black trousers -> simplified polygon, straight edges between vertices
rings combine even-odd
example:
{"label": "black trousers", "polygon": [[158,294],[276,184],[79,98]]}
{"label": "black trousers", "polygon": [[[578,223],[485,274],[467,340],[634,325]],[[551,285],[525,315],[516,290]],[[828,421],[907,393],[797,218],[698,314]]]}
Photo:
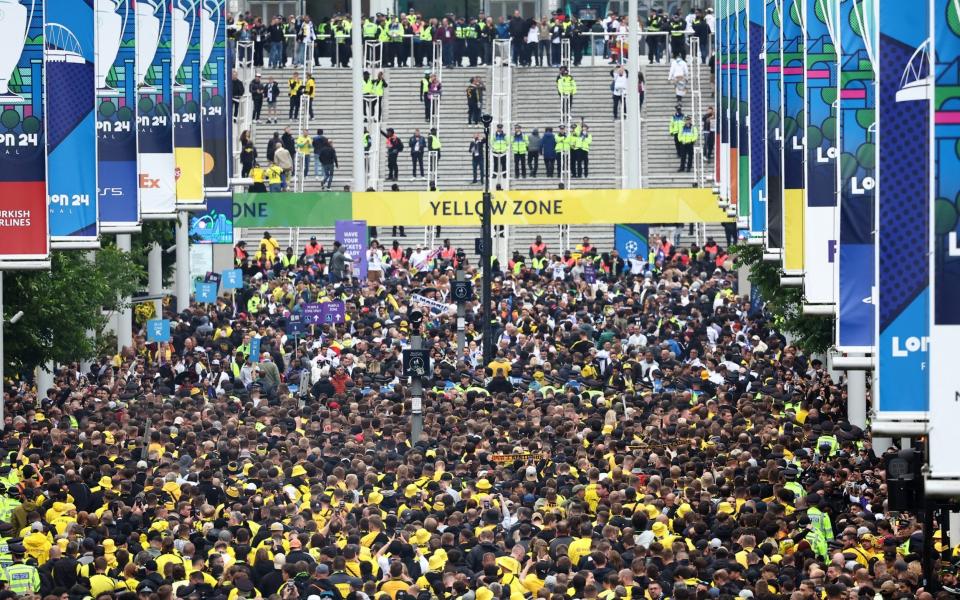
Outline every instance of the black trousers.
{"label": "black trousers", "polygon": [[421,152],[411,152],[412,170],[412,176],[417,178],[418,165],[421,178],[425,176],[424,167],[424,162],[423,158],[424,152],[420,151]]}
{"label": "black trousers", "polygon": [[544,156],[544,161],[546,172],[546,177],[554,177],[554,168],[557,161],[557,157],[548,157]]}
{"label": "black trousers", "polygon": [[693,153],[693,143],[687,143],[683,144],[680,144],[681,160],[680,171],[692,171]]}
{"label": "black trousers", "polygon": [[538,171],[540,159],[540,152],[528,150],[527,159],[527,164],[529,172],[531,177],[536,177]]}
{"label": "black trousers", "polygon": [[513,155],[514,159],[514,178],[521,177],[526,178],[526,154],[515,154]]}

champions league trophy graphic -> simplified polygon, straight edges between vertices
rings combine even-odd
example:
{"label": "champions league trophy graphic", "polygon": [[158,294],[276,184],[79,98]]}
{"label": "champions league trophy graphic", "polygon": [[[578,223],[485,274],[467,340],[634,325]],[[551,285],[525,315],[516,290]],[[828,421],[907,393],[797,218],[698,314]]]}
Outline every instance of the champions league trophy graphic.
{"label": "champions league trophy graphic", "polygon": [[9,86],[14,70],[16,69],[23,51],[28,33],[28,25],[32,18],[33,11],[36,7],[37,0],[33,0],[30,4],[30,11],[17,0],[0,0],[0,39],[5,40],[6,46],[0,56],[0,104],[19,104],[24,102],[23,98],[9,90]]}
{"label": "champions league trophy graphic", "polygon": [[176,0],[173,4],[172,16],[173,38],[173,46],[172,53],[173,57],[172,68],[175,80],[175,90],[180,91],[187,91],[187,86],[176,81],[176,77],[185,59],[189,46],[196,18],[192,0]]}
{"label": "champions league trophy graphic", "polygon": [[[150,0],[138,0],[135,5],[137,23],[136,27],[137,39],[136,49],[137,57],[137,85],[144,92],[150,93],[154,92],[159,93],[160,87],[147,86],[145,79],[156,55],[161,30],[163,25],[157,15],[157,11],[164,8],[163,0],[156,1]],[[166,17],[166,11],[162,11],[164,20]]]}
{"label": "champions league trophy graphic", "polygon": [[[120,95],[120,92],[111,88],[107,84],[107,78],[116,58],[121,45],[128,15],[128,3],[121,0],[96,0],[95,5],[97,24],[97,43],[96,80],[97,90],[103,95]],[[116,11],[122,5],[124,9],[123,17]]]}
{"label": "champions league trophy graphic", "polygon": [[[212,53],[216,38],[221,22],[220,0],[203,0],[200,11],[201,43],[201,50],[200,67],[202,71],[206,65]],[[205,87],[214,87],[215,83],[211,81],[203,80],[201,84]]]}

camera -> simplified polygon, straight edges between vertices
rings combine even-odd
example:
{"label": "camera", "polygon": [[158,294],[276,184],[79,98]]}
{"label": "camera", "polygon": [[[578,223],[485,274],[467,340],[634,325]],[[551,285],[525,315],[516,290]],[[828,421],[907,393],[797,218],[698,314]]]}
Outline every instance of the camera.
{"label": "camera", "polygon": [[481,116],[481,120],[482,124],[486,127],[489,127],[492,122],[493,122],[493,118],[492,115],[488,114],[484,114]]}

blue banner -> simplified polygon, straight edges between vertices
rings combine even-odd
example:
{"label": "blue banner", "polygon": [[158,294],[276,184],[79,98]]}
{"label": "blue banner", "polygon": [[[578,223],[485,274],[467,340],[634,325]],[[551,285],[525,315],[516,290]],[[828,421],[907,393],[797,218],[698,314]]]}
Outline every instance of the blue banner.
{"label": "blue banner", "polygon": [[170,321],[166,319],[153,319],[147,321],[147,342],[169,342],[171,338],[171,334]]}
{"label": "blue banner", "polygon": [[228,189],[229,170],[231,162],[229,138],[230,105],[229,95],[231,79],[227,64],[227,32],[225,0],[202,0],[200,7],[201,54],[203,97],[201,109],[203,117],[202,128],[204,156],[204,184],[206,189]]}
{"label": "blue banner", "polygon": [[173,134],[172,105],[173,99],[172,44],[172,20],[169,5],[160,0],[141,0],[135,3],[137,18],[137,58],[139,177],[141,214],[145,216],[172,218],[175,211],[175,167],[173,151]]}
{"label": "blue banner", "polygon": [[136,17],[133,0],[116,0],[111,2],[97,1],[96,6],[97,24],[97,59],[96,63],[99,213],[101,230],[105,232],[137,232],[140,224],[137,152],[136,29]]}
{"label": "blue banner", "polygon": [[190,220],[189,232],[195,243],[216,244],[233,244],[232,198],[208,198],[206,210],[198,213],[191,213]]}
{"label": "blue banner", "polygon": [[[765,116],[756,123],[765,136],[765,178],[761,177],[759,182],[753,186],[756,194],[758,186],[761,194],[765,193],[766,199],[765,216],[767,221],[763,225],[766,231],[765,244],[768,249],[782,249],[782,210],[783,206],[782,153],[783,143],[782,87],[781,22],[783,14],[781,8],[782,0],[766,0],[763,28],[765,47],[765,65],[761,63],[760,68],[765,71],[766,103],[757,108]],[[754,174],[754,180],[759,179]]]}
{"label": "blue banner", "polygon": [[630,261],[637,257],[644,261],[648,261],[649,257],[649,226],[646,224],[617,224],[614,229],[615,241],[615,248],[626,263],[629,270]]}
{"label": "blue banner", "polygon": [[95,18],[92,0],[48,0],[45,4],[46,15],[45,34],[45,63],[47,127],[47,190],[50,220],[50,234],[53,247],[73,248],[98,246],[97,138],[95,112],[94,26]]}
{"label": "blue banner", "polygon": [[717,124],[717,136],[721,145],[717,157],[720,162],[720,200],[729,201],[730,166],[729,162],[730,150],[729,72],[728,39],[728,25],[730,20],[727,15],[729,0],[718,0],[716,15],[717,20],[715,25],[716,35],[715,65],[717,90],[716,95],[719,106]]}
{"label": "blue banner", "polygon": [[241,269],[229,269],[222,272],[222,284],[224,289],[239,289],[243,288],[243,278]]}
{"label": "blue banner", "polygon": [[764,36],[765,0],[749,0],[748,8],[749,20],[747,24],[748,42],[747,68],[748,80],[750,154],[749,183],[750,213],[749,229],[752,237],[763,239],[767,230],[767,190],[765,145],[767,115],[765,104],[765,90],[766,82],[763,56],[766,50]]}
{"label": "blue banner", "polygon": [[751,177],[751,156],[753,140],[750,134],[750,120],[749,39],[749,24],[747,0],[738,0],[738,9],[736,21],[737,37],[736,45],[737,81],[737,114],[739,163],[738,168],[738,181],[734,183],[738,188],[738,217],[749,225],[750,212],[752,208]]}
{"label": "blue banner", "polygon": [[804,133],[804,95],[805,65],[804,61],[805,41],[802,6],[803,0],[782,0],[781,74],[782,88],[782,134],[780,142],[782,147],[783,208],[782,212],[783,234],[783,268],[787,274],[802,275],[804,268]]}
{"label": "blue banner", "polygon": [[49,212],[46,193],[46,168],[43,78],[44,66],[44,6],[42,0],[20,0],[4,4],[2,26],[5,34],[4,63],[10,69],[0,73],[0,103],[3,109],[0,115],[0,148],[3,158],[0,162],[0,209],[19,216],[0,220],[0,259],[47,260],[49,252],[48,228]]}
{"label": "blue banner", "polygon": [[199,282],[195,282],[195,298],[197,303],[206,303],[211,304],[217,301],[218,284],[214,282]]}
{"label": "blue banner", "polygon": [[926,52],[921,51],[929,36],[928,27],[916,27],[929,22],[928,6],[886,2],[879,5],[879,101],[877,109],[877,135],[878,157],[876,213],[878,218],[877,243],[878,378],[874,395],[880,418],[891,412],[926,412],[929,404],[927,336],[929,329],[928,268],[903,268],[903,256],[925,257],[929,244],[930,165],[930,91],[932,86]]}
{"label": "blue banner", "polygon": [[836,48],[836,0],[806,0],[804,22],[806,33],[805,55],[806,69],[804,100],[807,108],[805,115],[806,148],[806,207],[804,221],[818,226],[805,227],[804,254],[804,290],[807,301],[812,304],[832,304],[836,302],[835,281],[835,257],[837,206],[837,169],[838,165],[836,104],[839,75]]}
{"label": "blue banner", "polygon": [[202,126],[201,43],[200,0],[173,0],[172,20],[173,24],[173,71],[175,75],[174,92],[174,152],[176,167],[176,203],[178,207],[195,208],[204,202],[203,171],[204,164]]}
{"label": "blue banner", "polygon": [[840,210],[837,282],[839,297],[839,314],[836,327],[838,350],[872,352],[875,336],[873,293],[875,261],[874,230],[874,205],[876,156],[875,135],[877,31],[873,3],[862,0],[840,0],[839,22],[841,35],[840,54],[841,83],[839,93],[840,139]]}

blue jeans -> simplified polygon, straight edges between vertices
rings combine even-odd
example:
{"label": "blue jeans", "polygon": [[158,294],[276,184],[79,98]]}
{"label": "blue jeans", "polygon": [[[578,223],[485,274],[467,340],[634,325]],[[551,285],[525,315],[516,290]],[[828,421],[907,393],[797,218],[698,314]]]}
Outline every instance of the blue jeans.
{"label": "blue jeans", "polygon": [[282,66],[283,42],[271,42],[269,50],[269,63],[272,68],[278,68]]}
{"label": "blue jeans", "polygon": [[323,187],[330,188],[332,184],[332,181],[334,173],[334,164],[320,164],[320,168],[322,173],[322,179],[321,184]]}
{"label": "blue jeans", "polygon": [[593,41],[593,55],[598,57],[601,56],[607,57],[607,54],[605,51],[605,41],[600,37],[596,37]]}
{"label": "blue jeans", "polygon": [[280,192],[281,190],[281,184],[277,183],[273,183],[269,184],[269,191],[272,192]]}
{"label": "blue jeans", "polygon": [[303,176],[306,177],[309,175],[311,163],[314,157],[313,153],[304,154],[304,171]]}

